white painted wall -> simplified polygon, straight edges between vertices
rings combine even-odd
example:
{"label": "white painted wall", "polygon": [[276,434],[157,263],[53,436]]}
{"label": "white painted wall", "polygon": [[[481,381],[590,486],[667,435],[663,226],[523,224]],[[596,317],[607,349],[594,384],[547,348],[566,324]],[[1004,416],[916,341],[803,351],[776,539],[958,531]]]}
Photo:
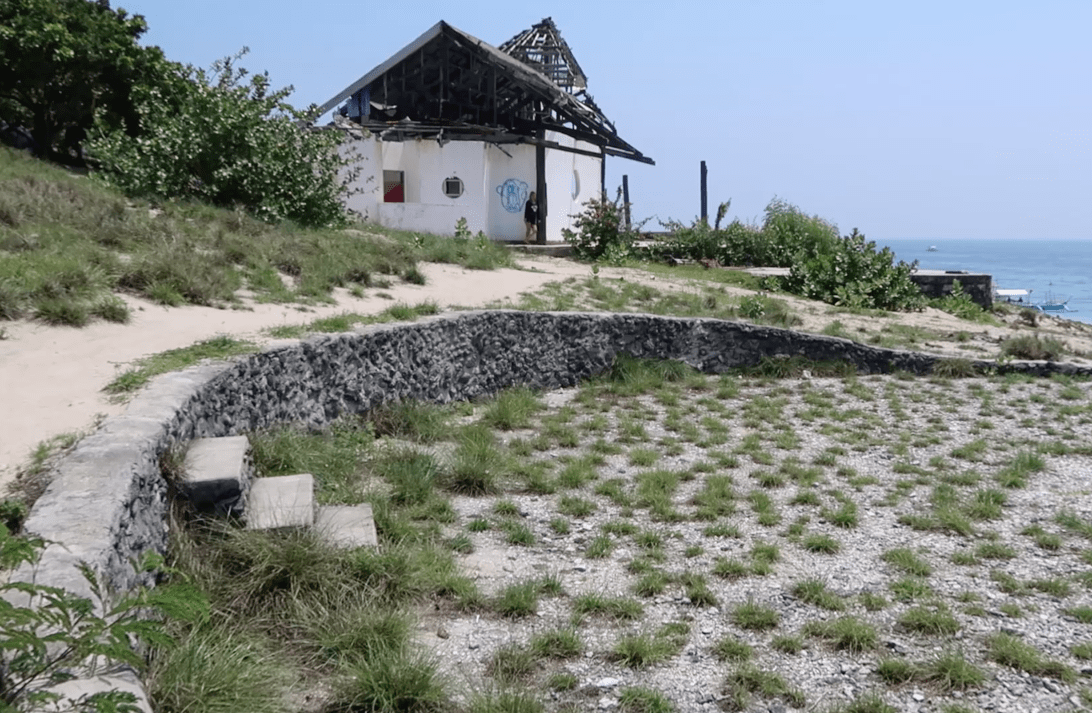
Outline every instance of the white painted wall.
{"label": "white painted wall", "polygon": [[[563,240],[562,229],[571,229],[574,217],[582,212],[588,200],[598,197],[601,191],[601,171],[602,157],[592,157],[556,150],[547,150],[546,155],[546,176],[549,189],[548,196],[549,207],[547,239],[553,241]],[[572,147],[587,151],[599,152],[596,146],[572,138],[560,133],[548,132],[546,138],[567,147]]]}
{"label": "white painted wall", "polygon": [[521,144],[517,145],[509,144],[502,147],[490,146],[486,148],[487,166],[486,197],[488,201],[488,235],[495,240],[522,240],[526,233],[524,221],[524,207],[531,191],[535,191],[535,146]]}
{"label": "white painted wall", "polygon": [[[524,235],[523,208],[530,191],[535,190],[535,147],[530,145],[506,145],[502,148],[482,142],[454,141],[440,145],[436,140],[413,140],[402,142],[385,142],[370,137],[342,143],[342,154],[354,157],[353,169],[359,170],[345,205],[365,218],[390,228],[453,235],[458,218],[465,218],[472,234],[481,231],[494,240],[521,240]],[[588,199],[597,195],[600,188],[600,159],[547,149],[546,162],[549,208],[547,218],[547,240],[562,241],[562,229],[571,226],[572,216],[580,212]],[[406,203],[383,203],[383,169],[404,171]],[[452,200],[443,193],[443,181],[451,176],[463,180],[464,194]],[[552,132],[547,139],[592,151],[595,147]],[[579,190],[574,198],[572,189],[574,171],[579,177]]]}

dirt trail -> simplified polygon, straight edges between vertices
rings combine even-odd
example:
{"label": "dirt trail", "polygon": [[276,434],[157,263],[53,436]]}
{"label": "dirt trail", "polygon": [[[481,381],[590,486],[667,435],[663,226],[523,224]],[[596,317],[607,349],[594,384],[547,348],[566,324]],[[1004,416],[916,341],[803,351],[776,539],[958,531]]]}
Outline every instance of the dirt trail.
{"label": "dirt trail", "polygon": [[[125,408],[102,392],[104,386],[139,358],[224,334],[264,343],[270,340],[261,330],[278,325],[296,325],[341,312],[378,313],[397,302],[412,304],[433,300],[442,308],[482,306],[538,289],[550,282],[592,275],[591,266],[555,258],[519,258],[519,268],[481,272],[444,264],[422,264],[426,285],[399,284],[383,290],[369,290],[361,299],[339,289],[334,305],[307,308],[296,305],[245,304],[241,310],[191,306],[167,308],[134,297],[124,296],[134,315],[128,325],[98,322],[83,328],[55,327],[24,321],[5,323],[0,345],[0,485],[8,483],[38,444],[61,434],[86,431],[101,417],[119,413]],[[917,326],[939,334],[967,332],[962,341],[939,341],[922,345],[929,351],[988,359],[997,349],[997,342],[1020,327],[1004,328],[971,325],[936,310],[880,318],[835,312],[829,305],[784,297],[803,320],[802,331],[820,332],[836,318],[850,336],[890,324]],[[1044,328],[1065,341],[1077,355],[1092,355],[1092,327],[1050,319]],[[662,290],[697,290],[692,283],[624,269],[604,268],[599,273],[601,280],[622,277],[649,283]],[[749,294],[749,290],[727,287],[729,293]],[[1073,361],[1089,362],[1080,356]]]}

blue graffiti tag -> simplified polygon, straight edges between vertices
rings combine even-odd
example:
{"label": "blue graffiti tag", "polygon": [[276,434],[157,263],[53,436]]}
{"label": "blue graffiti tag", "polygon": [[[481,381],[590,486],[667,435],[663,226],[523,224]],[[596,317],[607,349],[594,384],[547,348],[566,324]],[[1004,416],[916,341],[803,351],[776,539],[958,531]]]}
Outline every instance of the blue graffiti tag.
{"label": "blue graffiti tag", "polygon": [[496,187],[496,191],[501,197],[501,204],[507,212],[514,213],[518,213],[522,211],[528,197],[529,187],[527,183],[517,179],[509,178],[500,185]]}

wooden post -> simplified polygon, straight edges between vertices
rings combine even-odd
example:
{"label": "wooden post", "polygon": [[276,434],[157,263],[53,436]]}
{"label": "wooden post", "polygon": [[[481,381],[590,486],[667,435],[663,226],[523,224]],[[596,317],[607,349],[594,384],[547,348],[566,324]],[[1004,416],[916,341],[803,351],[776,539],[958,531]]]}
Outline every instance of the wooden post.
{"label": "wooden post", "polygon": [[541,129],[537,132],[541,141],[536,146],[536,176],[538,207],[537,222],[537,244],[546,244],[546,220],[548,207],[546,177],[546,149],[544,145],[546,130]]}
{"label": "wooden post", "polygon": [[607,194],[606,193],[607,188],[606,185],[606,153],[601,153],[600,174],[600,182],[601,198],[605,199]]}
{"label": "wooden post", "polygon": [[628,175],[624,174],[622,178],[624,222],[627,231],[631,225],[630,199],[628,181]]}
{"label": "wooden post", "polygon": [[707,182],[707,169],[706,162],[702,159],[700,166],[700,205],[701,211],[700,215],[702,221],[708,224]]}

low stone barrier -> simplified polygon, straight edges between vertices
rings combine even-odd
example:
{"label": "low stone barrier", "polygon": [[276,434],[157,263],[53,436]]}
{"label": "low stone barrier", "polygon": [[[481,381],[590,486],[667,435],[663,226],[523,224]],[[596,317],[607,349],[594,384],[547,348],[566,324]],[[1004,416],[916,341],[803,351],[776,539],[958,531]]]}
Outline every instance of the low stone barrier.
{"label": "low stone barrier", "polygon": [[[287,421],[319,426],[345,414],[366,412],[388,401],[409,400],[444,402],[487,395],[517,384],[546,389],[570,386],[606,370],[618,355],[679,360],[707,373],[719,373],[768,358],[802,356],[810,359],[851,362],[863,373],[882,373],[898,370],[927,374],[942,357],[871,347],[840,339],[730,321],[665,317],[637,314],[482,311],[444,315],[411,324],[374,325],[352,333],[320,336],[276,347],[226,363],[199,366],[159,377],[135,398],[124,414],[107,420],[57,465],[50,485],[27,517],[25,530],[50,542],[36,568],[16,570],[12,578],[60,587],[87,597],[91,594],[76,565],[82,561],[90,565],[110,588],[123,591],[149,581],[130,564],[148,550],[167,550],[167,489],[158,460],[174,444],[197,438],[236,435]],[[1004,370],[1044,373],[1090,374],[1092,369],[1065,364],[1016,362],[1004,365]]]}

